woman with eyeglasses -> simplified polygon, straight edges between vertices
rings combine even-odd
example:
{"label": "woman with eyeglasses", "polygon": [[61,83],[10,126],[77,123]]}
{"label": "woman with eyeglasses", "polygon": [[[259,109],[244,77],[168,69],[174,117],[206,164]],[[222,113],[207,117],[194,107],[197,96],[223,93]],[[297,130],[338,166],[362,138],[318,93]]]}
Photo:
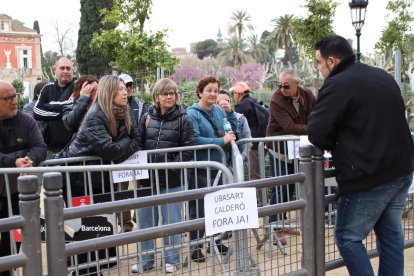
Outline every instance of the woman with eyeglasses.
{"label": "woman with eyeglasses", "polygon": [[[239,113],[236,112],[237,120],[237,135],[238,139],[248,138],[252,138],[251,133],[251,131],[248,122],[246,118],[243,114]],[[229,92],[223,89],[221,89],[217,98],[217,104],[224,109],[225,107],[228,103],[232,106],[231,100]],[[252,146],[252,143],[245,143],[241,145],[239,145],[239,149],[244,161],[247,161],[249,157],[249,153]]]}
{"label": "woman with eyeglasses", "polygon": [[[140,122],[139,129],[142,139],[140,143],[140,147],[145,150],[192,146],[195,144],[193,126],[191,120],[186,114],[185,110],[178,104],[179,100],[178,88],[176,83],[172,79],[164,78],[155,83],[152,93],[153,105],[149,110],[147,114],[144,114]],[[160,216],[163,225],[182,221],[181,212],[181,202],[163,205],[138,209],[138,228],[143,229],[157,226]],[[141,185],[151,187],[152,194],[161,194],[177,192],[183,190],[184,185],[183,170],[179,169],[170,169],[166,170],[156,170],[150,171],[150,179],[139,180]],[[166,273],[174,273],[180,266],[180,251],[181,235],[177,234],[170,236],[164,237],[164,246],[169,247],[173,246],[173,249],[166,249],[161,263]],[[152,156],[151,162],[159,163],[168,162],[177,162],[190,161],[192,157],[192,151],[184,151]],[[143,255],[139,262],[131,267],[132,272],[144,271],[148,271],[154,268],[155,262],[154,253]],[[154,249],[155,244],[154,240],[141,242],[141,251],[145,251]]]}

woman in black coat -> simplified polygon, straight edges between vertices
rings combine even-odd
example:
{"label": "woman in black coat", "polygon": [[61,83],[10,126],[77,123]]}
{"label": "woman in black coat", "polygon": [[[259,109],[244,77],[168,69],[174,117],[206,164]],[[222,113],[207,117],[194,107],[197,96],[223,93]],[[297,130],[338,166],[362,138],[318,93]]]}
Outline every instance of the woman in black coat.
{"label": "woman in black coat", "polygon": [[[159,80],[155,85],[153,89],[153,100],[154,104],[143,117],[140,123],[139,129],[142,139],[140,146],[143,150],[191,146],[195,144],[194,137],[194,133],[192,123],[181,106],[177,104],[179,99],[178,89],[176,83],[170,79],[165,78]],[[162,224],[176,223],[181,221],[181,202],[164,205],[160,207],[161,214],[158,213],[159,207],[153,207],[143,208],[138,210],[139,227],[142,229],[156,226],[158,222],[158,216],[162,215]],[[151,185],[154,194],[161,194],[182,191],[182,186],[181,169],[176,170],[158,170],[158,174],[152,170],[150,180],[141,181],[141,185],[145,186]],[[165,272],[170,273],[176,271],[180,264],[180,249],[178,245],[181,243],[181,234],[164,238],[164,247],[173,246],[175,248],[166,250],[164,258],[162,262]],[[180,153],[173,153],[156,155],[152,157],[152,162],[176,162],[189,161],[192,157],[192,151],[185,151]],[[144,271],[148,271],[154,267],[154,254],[143,255],[140,263],[132,266],[131,270],[138,273],[138,268],[141,264]],[[141,242],[141,251],[150,250],[154,248],[154,240]],[[154,177],[158,175],[158,182]]]}
{"label": "woman in black coat", "polygon": [[[139,134],[137,124],[133,124],[129,110],[127,100],[127,94],[125,84],[116,76],[107,75],[101,78],[98,85],[96,97],[93,104],[87,113],[74,139],[71,143],[67,151],[67,157],[88,156],[98,156],[102,158],[104,162],[108,164],[112,161],[119,163],[124,161],[139,149]],[[104,189],[102,192],[102,185],[93,185],[93,193],[110,192],[109,181],[105,181]],[[72,184],[72,195],[78,193],[77,189]],[[83,183],[81,187],[77,187],[83,189]]]}

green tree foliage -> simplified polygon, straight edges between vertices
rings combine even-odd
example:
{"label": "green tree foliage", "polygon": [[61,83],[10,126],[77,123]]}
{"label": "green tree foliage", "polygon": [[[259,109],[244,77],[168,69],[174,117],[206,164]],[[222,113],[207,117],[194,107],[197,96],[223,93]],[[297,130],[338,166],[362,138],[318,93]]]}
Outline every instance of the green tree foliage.
{"label": "green tree foliage", "polygon": [[22,81],[18,79],[14,79],[12,82],[12,86],[15,88],[16,92],[16,93],[21,94],[23,93],[24,89],[24,85]]}
{"label": "green tree foliage", "polygon": [[112,58],[112,65],[116,66],[121,72],[129,73],[137,78],[140,84],[141,97],[144,98],[144,84],[154,82],[156,77],[156,69],[159,67],[164,67],[166,72],[171,72],[178,61],[176,58],[172,57],[168,51],[166,42],[164,40],[166,34],[166,30],[154,33],[148,33],[144,32],[144,25],[151,13],[152,0],[113,0],[113,5],[112,10],[102,9],[103,19],[103,23],[116,25],[116,28],[108,30],[103,30],[99,33],[94,33],[92,41],[92,50],[101,49],[104,53]]}
{"label": "green tree foliage", "polygon": [[278,18],[272,20],[274,29],[271,31],[268,37],[268,43],[275,49],[284,49],[285,55],[284,60],[284,64],[287,65],[289,61],[288,57],[289,53],[288,52],[290,48],[295,45],[294,33],[293,32],[295,16],[293,15],[285,15]]}
{"label": "green tree foliage", "polygon": [[78,70],[80,74],[87,74],[99,76],[111,73],[110,58],[99,49],[91,49],[90,44],[93,34],[97,33],[101,30],[109,30],[114,28],[115,24],[102,24],[102,17],[99,11],[104,8],[110,9],[112,6],[112,0],[102,0],[98,1],[92,0],[80,0],[81,8],[81,13],[80,24],[78,34],[78,40],[76,52],[76,58],[78,66]]}
{"label": "green tree foliage", "polygon": [[250,22],[251,22],[251,17],[243,10],[239,10],[235,12],[234,12],[231,17],[232,22],[229,24],[228,29],[229,34],[237,35],[238,39],[242,41],[243,35],[246,31],[247,30],[253,31],[254,29]]}
{"label": "green tree foliage", "polygon": [[270,61],[271,57],[269,53],[268,45],[260,41],[257,35],[253,34],[247,38],[248,44],[248,50],[253,59],[257,62],[262,63],[266,63]]}
{"label": "green tree foliage", "polygon": [[196,88],[197,82],[195,81],[184,81],[179,84],[180,104],[186,109],[194,103],[198,102],[199,100],[196,93]]}
{"label": "green tree foliage", "polygon": [[248,46],[243,39],[241,40],[236,36],[231,36],[226,42],[223,46],[223,49],[219,56],[223,61],[227,65],[236,67],[240,66],[245,63],[249,62],[253,60],[248,50]]}
{"label": "green tree foliage", "polygon": [[376,43],[375,48],[385,55],[387,59],[391,58],[394,51],[399,50],[401,51],[402,61],[402,83],[409,83],[409,66],[414,58],[414,36],[411,25],[414,20],[413,11],[413,0],[392,0],[388,2],[387,9],[391,13],[387,16],[392,19],[388,20],[388,24],[382,32],[382,34],[378,42]]}
{"label": "green tree foliage", "polygon": [[313,60],[315,55],[314,47],[315,43],[326,36],[334,33],[332,23],[333,25],[333,18],[338,2],[327,0],[307,0],[305,6],[308,10],[308,18],[296,18],[293,22],[293,33],[299,46],[303,48],[305,56]]}
{"label": "green tree foliage", "polygon": [[[40,34],[40,28],[39,23],[36,19],[36,21],[34,21],[33,25],[33,29],[36,30],[37,34]],[[42,44],[40,44],[40,52],[41,58],[42,67],[43,69],[44,60],[42,46]],[[40,43],[41,43],[41,37],[38,39],[40,39]]]}
{"label": "green tree foliage", "polygon": [[54,81],[54,74],[53,67],[55,64],[60,55],[56,52],[49,51],[45,52],[43,57],[42,68],[43,78],[51,82]]}
{"label": "green tree foliage", "polygon": [[195,54],[196,53],[198,58],[202,60],[205,57],[217,57],[218,54],[221,50],[216,41],[212,39],[208,39],[197,43],[195,50]]}

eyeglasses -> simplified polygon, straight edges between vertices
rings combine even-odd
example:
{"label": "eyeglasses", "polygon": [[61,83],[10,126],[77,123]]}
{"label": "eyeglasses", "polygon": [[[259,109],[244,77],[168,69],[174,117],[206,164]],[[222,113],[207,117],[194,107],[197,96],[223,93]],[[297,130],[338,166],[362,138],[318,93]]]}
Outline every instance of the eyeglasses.
{"label": "eyeglasses", "polygon": [[127,88],[132,87],[133,87],[134,84],[131,82],[129,83],[127,83],[126,86]]}
{"label": "eyeglasses", "polygon": [[1,98],[0,99],[4,100],[8,103],[12,103],[12,101],[17,99],[17,94],[14,95]]}
{"label": "eyeglasses", "polygon": [[282,88],[285,89],[290,89],[290,85],[288,84],[283,84],[279,83],[278,85],[277,83],[277,87],[280,89]]}
{"label": "eyeglasses", "polygon": [[175,92],[162,92],[164,93],[160,93],[159,95],[165,97],[172,96],[170,97],[175,97]]}

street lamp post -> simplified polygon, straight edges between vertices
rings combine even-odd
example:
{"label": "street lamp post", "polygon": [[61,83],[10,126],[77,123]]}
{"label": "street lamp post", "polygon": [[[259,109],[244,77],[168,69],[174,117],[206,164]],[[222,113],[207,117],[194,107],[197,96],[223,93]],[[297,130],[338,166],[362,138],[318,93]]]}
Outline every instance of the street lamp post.
{"label": "street lamp post", "polygon": [[360,39],[362,26],[364,25],[366,10],[368,4],[368,0],[352,0],[349,4],[349,6],[351,10],[352,24],[354,27],[356,31],[357,41],[357,50],[356,57],[357,61],[359,61],[361,56],[360,49]]}

